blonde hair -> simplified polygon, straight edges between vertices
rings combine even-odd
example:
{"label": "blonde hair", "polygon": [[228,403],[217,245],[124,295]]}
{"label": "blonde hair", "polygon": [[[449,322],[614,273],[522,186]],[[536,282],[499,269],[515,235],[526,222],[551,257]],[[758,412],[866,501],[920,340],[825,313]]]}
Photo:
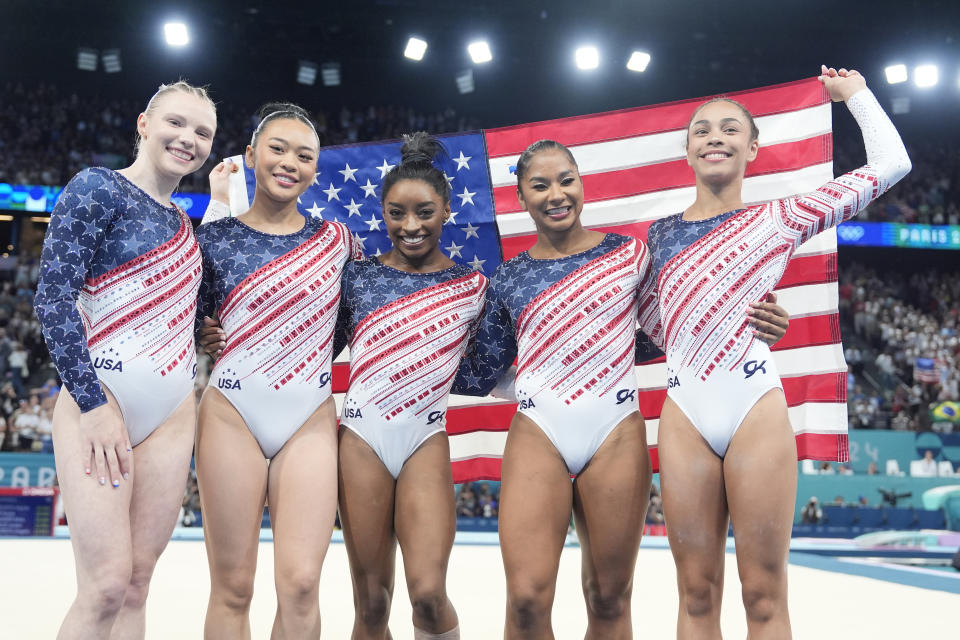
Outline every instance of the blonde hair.
{"label": "blonde hair", "polygon": [[[200,87],[192,85],[182,79],[170,84],[161,84],[156,92],[149,100],[143,113],[148,116],[152,115],[156,110],[159,99],[166,95],[176,91],[182,92],[195,97],[208,103],[216,115],[216,105],[209,95],[206,86]],[[139,154],[140,147],[142,140],[138,130],[136,136],[134,151],[135,156]]]}

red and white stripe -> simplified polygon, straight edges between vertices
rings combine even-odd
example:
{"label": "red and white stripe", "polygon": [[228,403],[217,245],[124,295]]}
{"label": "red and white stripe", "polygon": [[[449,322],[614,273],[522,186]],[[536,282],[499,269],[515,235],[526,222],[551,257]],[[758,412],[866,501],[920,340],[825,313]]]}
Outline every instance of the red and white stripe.
{"label": "red and white stripe", "polygon": [[[490,130],[485,131],[497,217],[505,260],[532,246],[536,236],[533,222],[517,201],[515,176],[509,171],[528,144],[545,137],[567,144],[578,162],[585,188],[584,224],[594,229],[645,238],[652,221],[681,211],[695,200],[695,176],[685,161],[685,128],[695,107],[708,98],[697,99]],[[774,292],[791,315],[789,333],[772,349],[783,384],[801,459],[843,460],[847,457],[846,370],[840,339],[838,312],[836,233],[831,228],[798,247]],[[744,183],[744,199],[749,205],[813,191],[833,179],[831,106],[829,98],[816,78],[726,95],[744,104],[754,116],[760,132],[761,149],[757,160],[749,165]],[[453,395],[446,415],[455,482],[498,478],[507,430],[517,405],[492,398],[480,399]],[[636,367],[642,412],[645,417],[654,466],[660,409],[665,397],[666,365],[662,360]],[[334,365],[334,391],[344,392],[349,378],[345,356]]]}
{"label": "red and white stripe", "polygon": [[365,317],[354,330],[353,345],[353,363],[350,382],[352,406],[364,408],[372,404],[384,420],[390,421],[406,410],[417,416],[433,406],[448,392],[484,303],[484,297],[488,282],[482,274],[475,272],[469,275],[437,284],[400,298]]}
{"label": "red and white stripe", "polygon": [[[541,138],[553,138],[567,145],[577,159],[585,189],[584,225],[597,229],[645,238],[651,221],[684,210],[695,198],[695,176],[685,161],[685,127],[695,107],[707,98],[672,103],[486,131],[498,222],[506,259],[534,244],[534,224],[516,199],[516,179],[509,169],[528,145]],[[836,231],[828,230],[802,245],[793,256],[776,290],[780,303],[791,313],[791,326],[785,338],[774,347],[776,363],[783,381],[800,457],[838,461],[846,458],[846,366],[842,352],[837,311]],[[761,149],[757,160],[749,165],[744,183],[744,198],[747,203],[763,202],[815,190],[833,178],[830,100],[818,81],[811,79],[729,95],[750,109],[760,130]],[[453,397],[446,417],[456,478],[497,477],[508,425],[516,406],[500,401]],[[666,367],[662,360],[636,368],[641,395],[640,400],[655,463],[659,414],[665,394]]]}
{"label": "red and white stripe", "polygon": [[127,363],[146,357],[152,370],[164,377],[175,370],[185,371],[192,378],[196,355],[193,332],[197,293],[202,275],[202,258],[188,217],[178,209],[181,221],[179,229],[170,240],[146,253],[95,278],[87,279],[78,298],[78,306],[92,355],[108,354]]}
{"label": "red and white stripe", "polygon": [[278,390],[289,384],[305,384],[316,386],[316,376],[325,372],[329,366],[340,295],[340,275],[353,250],[353,239],[343,224],[329,222],[301,245],[271,261],[244,279],[229,295],[221,306],[218,317],[231,340],[216,364],[216,370],[233,369],[241,381],[252,376],[260,377],[271,387]]}
{"label": "red and white stripe", "polygon": [[[633,366],[635,321],[640,273],[646,270],[648,258],[644,244],[631,240],[581,267],[549,287],[531,301],[517,320],[518,352],[517,384],[532,396],[547,387],[569,405],[591,388],[596,396],[605,394],[615,386],[621,386]],[[583,336],[594,336],[584,343]]]}

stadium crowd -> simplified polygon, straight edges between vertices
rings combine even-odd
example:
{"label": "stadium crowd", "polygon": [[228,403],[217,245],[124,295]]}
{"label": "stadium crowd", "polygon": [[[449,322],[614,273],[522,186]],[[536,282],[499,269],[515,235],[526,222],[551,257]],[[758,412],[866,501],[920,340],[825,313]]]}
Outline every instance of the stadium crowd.
{"label": "stadium crowd", "polygon": [[[941,225],[960,225],[960,157],[950,145],[927,142],[911,144],[908,136],[906,142],[913,165],[911,173],[890,192],[869,205],[856,219],[863,221],[907,223]],[[854,145],[836,144],[835,149],[835,174],[840,174],[862,164],[862,150]]]}
{"label": "stadium crowd", "polygon": [[[132,159],[136,116],[144,106],[132,100],[62,91],[53,85],[43,84],[29,87],[19,83],[7,82],[0,93],[0,182],[18,184],[63,186],[78,171],[91,165],[118,168],[128,165]],[[476,129],[480,124],[474,119],[460,115],[450,108],[434,113],[420,113],[411,108],[388,105],[312,111],[322,146],[326,146],[395,138],[406,132],[420,130],[443,133]],[[238,154],[244,151],[259,120],[255,114],[258,105],[222,103],[218,105],[218,127],[210,159],[202,169],[186,177],[179,187],[183,191],[204,193],[208,191],[206,176],[221,158]]]}
{"label": "stadium crowd", "polygon": [[[851,428],[889,428],[901,430],[952,429],[952,424],[937,421],[933,408],[945,402],[960,402],[960,335],[958,331],[960,273],[932,269],[915,273],[877,270],[856,264],[840,269],[840,309],[849,368],[848,385],[849,420]],[[37,185],[63,185],[81,168],[96,165],[118,168],[129,163],[133,150],[134,115],[143,107],[131,100],[65,92],[52,85],[27,86],[7,82],[0,97],[0,182]],[[51,413],[60,389],[31,307],[39,264],[35,256],[0,257],[0,451],[50,451]],[[960,224],[960,159],[948,147],[929,144],[913,149],[914,170],[894,192],[880,199],[859,216],[864,220],[934,224]],[[448,109],[429,115],[398,106],[373,106],[313,112],[322,146],[395,138],[410,130],[453,132],[479,128],[480,123]],[[207,192],[206,175],[219,158],[243,151],[257,122],[254,105],[219,104],[218,129],[209,164],[180,184],[183,191]],[[456,487],[456,510],[459,517],[496,518],[499,504],[499,484],[479,482]],[[858,164],[856,156],[838,145],[835,152],[838,173]],[[196,508],[195,482],[185,501],[185,514]],[[204,387],[209,364],[202,361],[197,379],[198,391]],[[915,376],[918,357],[934,363],[932,369]],[[651,494],[652,514],[658,514],[659,495]]]}
{"label": "stadium crowd", "polygon": [[957,330],[960,308],[960,272],[935,269],[906,273],[894,268],[879,270],[851,263],[840,270],[840,314],[847,334],[845,356],[850,370],[848,396],[850,427],[889,428],[900,430],[953,430],[951,421],[937,419],[936,407],[942,403],[957,402],[960,398],[960,337]]}

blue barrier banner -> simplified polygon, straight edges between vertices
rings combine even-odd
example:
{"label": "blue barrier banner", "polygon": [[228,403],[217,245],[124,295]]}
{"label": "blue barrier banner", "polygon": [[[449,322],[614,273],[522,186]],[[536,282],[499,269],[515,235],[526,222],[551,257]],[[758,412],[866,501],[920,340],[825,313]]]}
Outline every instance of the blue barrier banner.
{"label": "blue barrier banner", "polygon": [[[16,185],[5,183],[0,183],[0,210],[46,213],[51,212],[63,188],[55,186]],[[210,198],[209,194],[178,192],[173,194],[172,201],[187,213],[192,218],[201,219],[209,203]]]}
{"label": "blue barrier banner", "polygon": [[53,486],[56,474],[54,456],[48,453],[0,453],[0,487],[49,487]]}
{"label": "blue barrier banner", "polygon": [[949,460],[956,469],[960,468],[960,433],[944,434],[932,432],[903,432],[863,429],[853,429],[849,433],[850,466],[857,473],[865,473],[871,461],[876,463],[880,474],[885,474],[886,460],[897,460],[900,470],[909,474],[909,461],[923,458],[926,451],[930,449],[936,461]]}
{"label": "blue barrier banner", "polygon": [[854,220],[843,223],[837,229],[837,245],[860,246],[895,247],[907,248],[960,250],[960,225],[932,225],[874,222],[858,222]]}

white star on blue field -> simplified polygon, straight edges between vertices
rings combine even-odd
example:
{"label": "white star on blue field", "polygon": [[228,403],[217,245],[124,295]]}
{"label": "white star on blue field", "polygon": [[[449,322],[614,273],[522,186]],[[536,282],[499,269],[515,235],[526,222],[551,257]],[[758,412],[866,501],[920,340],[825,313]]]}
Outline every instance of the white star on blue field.
{"label": "white star on blue field", "polygon": [[[325,148],[318,154],[318,171],[325,179],[315,181],[300,198],[299,209],[307,217],[339,221],[347,225],[366,254],[375,256],[390,251],[392,245],[381,222],[381,186],[387,173],[399,163],[401,142],[387,142]],[[502,261],[499,238],[496,225],[492,191],[482,133],[438,135],[449,156],[436,164],[450,184],[451,216],[444,227],[440,248],[455,261],[490,276]],[[245,173],[250,197],[256,191],[252,170]]]}

